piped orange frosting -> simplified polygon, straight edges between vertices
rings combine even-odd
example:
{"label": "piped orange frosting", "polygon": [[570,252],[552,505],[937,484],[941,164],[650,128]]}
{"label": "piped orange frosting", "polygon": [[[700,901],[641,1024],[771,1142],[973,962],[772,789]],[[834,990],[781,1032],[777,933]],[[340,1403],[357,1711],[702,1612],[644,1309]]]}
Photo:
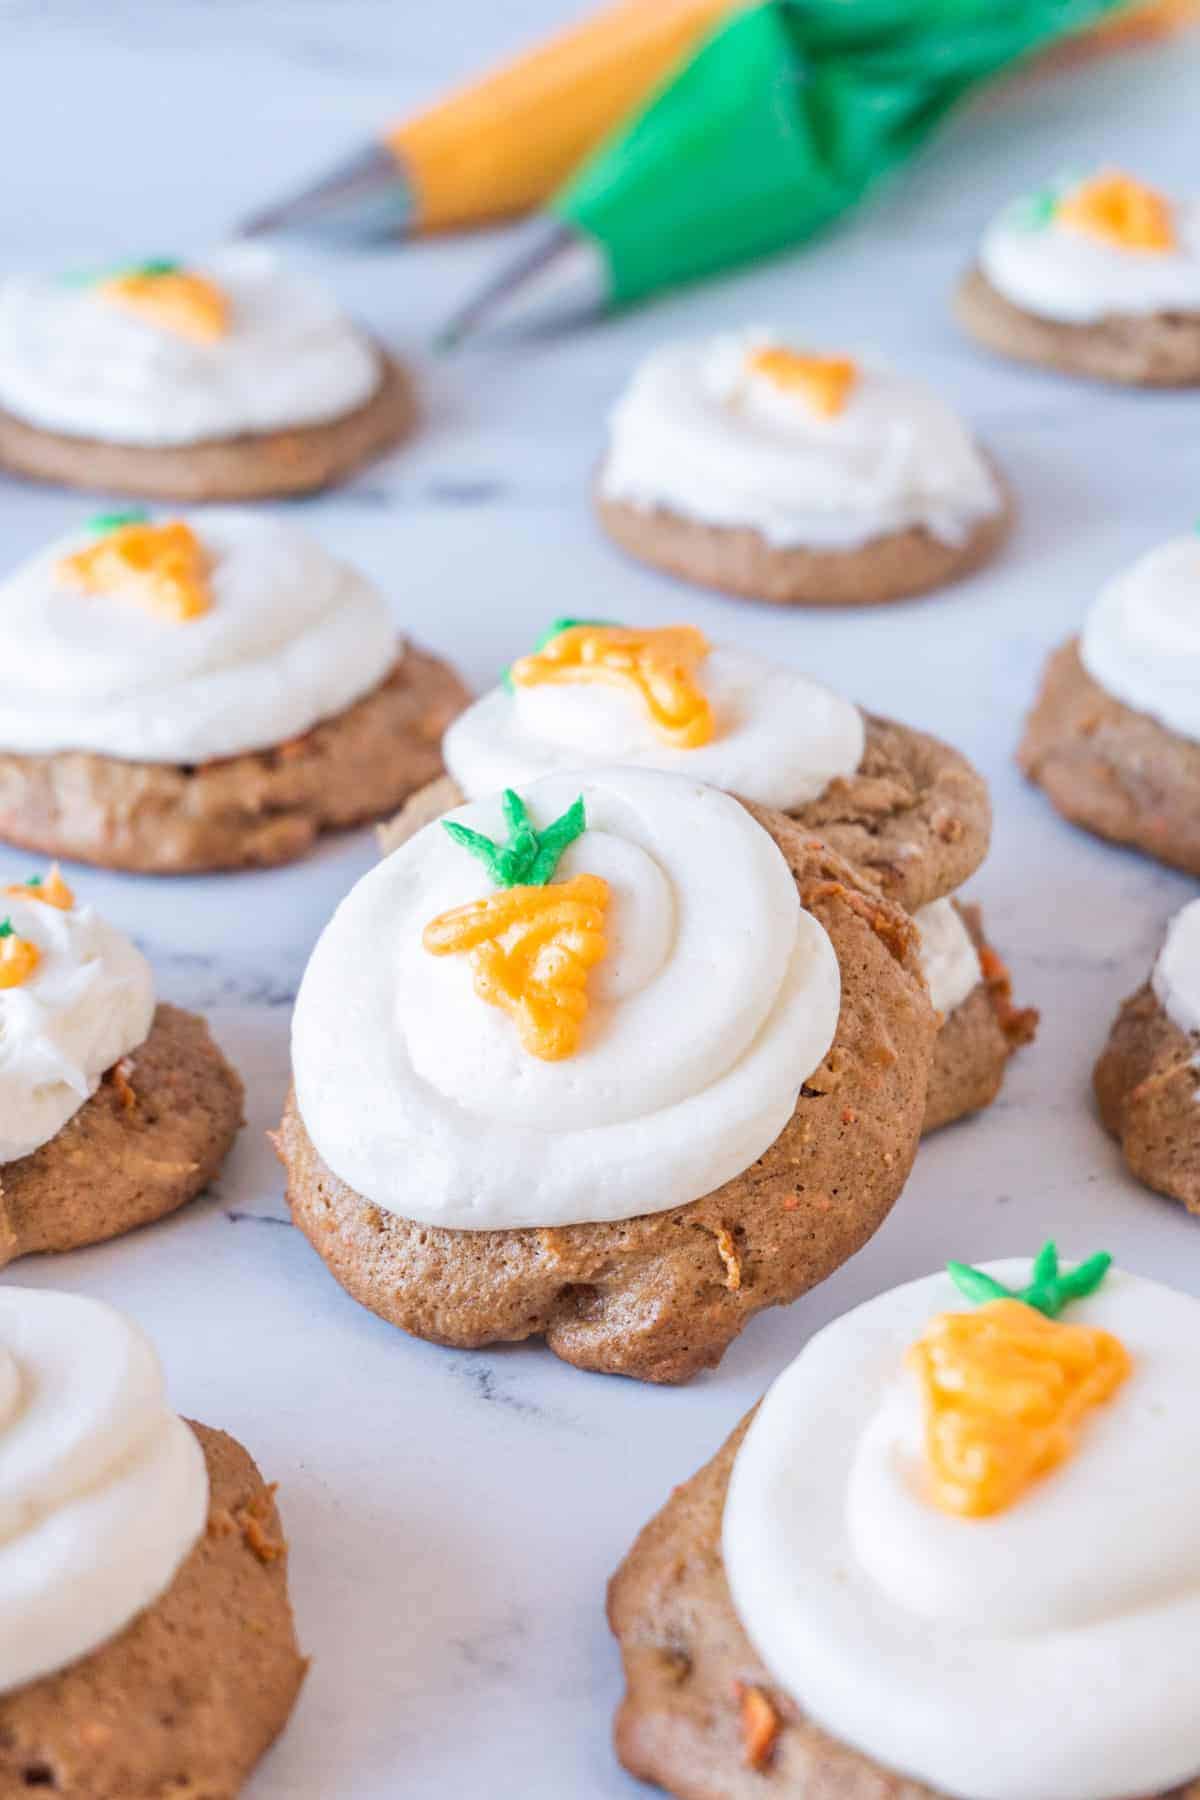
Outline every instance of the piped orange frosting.
{"label": "piped orange frosting", "polygon": [[41,953],[34,943],[16,934],[9,920],[0,921],[0,990],[10,989],[23,985],[32,975],[41,961]]}
{"label": "piped orange frosting", "polygon": [[97,292],[108,303],[131,312],[157,328],[195,342],[212,343],[228,332],[230,311],[226,295],[210,278],[184,269],[157,270],[131,270],[98,281]]}
{"label": "piped orange frosting", "polygon": [[475,992],[485,1001],[504,1010],[514,1020],[523,1048],[543,1061],[559,1061],[576,1053],[588,1007],[587,975],[608,951],[604,928],[609,886],[601,877],[583,873],[563,883],[545,886],[512,886],[438,916],[424,928],[423,947],[433,955],[468,954],[473,964]]}
{"label": "piped orange frosting", "polygon": [[578,624],[556,633],[533,654],[520,658],[510,667],[510,678],[517,687],[556,683],[599,682],[622,686],[635,692],[645,707],[657,734],[674,748],[693,749],[709,742],[715,729],[711,705],[698,679],[699,669],[710,653],[710,642],[698,628],[685,625],[640,630],[618,626]]}
{"label": "piped orange frosting", "polygon": [[1161,192],[1118,170],[1106,170],[1075,188],[1059,201],[1054,217],[1057,225],[1106,241],[1130,252],[1165,253],[1175,249],[1177,242],[1171,203]]}
{"label": "piped orange frosting", "polygon": [[10,884],[4,891],[9,895],[38,901],[60,911],[71,911],[76,903],[74,893],[61,876],[59,865],[55,863],[51,867],[48,875],[43,879],[32,877],[24,883]]}
{"label": "piped orange frosting", "polygon": [[947,1312],[934,1317],[908,1355],[922,1388],[927,1495],[941,1510],[964,1517],[984,1517],[1010,1508],[1029,1488],[1074,1454],[1085,1416],[1111,1398],[1130,1373],[1132,1359],[1118,1338],[1100,1328],[1054,1320],[1018,1299],[996,1299],[969,1313]]}
{"label": "piped orange frosting", "polygon": [[762,376],[782,391],[802,395],[816,415],[827,418],[835,417],[844,410],[858,379],[858,363],[848,357],[827,357],[802,353],[780,346],[765,346],[751,352],[747,360],[749,372]]}
{"label": "piped orange frosting", "polygon": [[207,578],[208,560],[195,534],[187,524],[177,520],[158,524],[136,521],[105,532],[93,544],[60,560],[56,573],[65,584],[89,595],[108,595],[133,602],[156,616],[181,623],[202,615],[211,609],[212,600]]}

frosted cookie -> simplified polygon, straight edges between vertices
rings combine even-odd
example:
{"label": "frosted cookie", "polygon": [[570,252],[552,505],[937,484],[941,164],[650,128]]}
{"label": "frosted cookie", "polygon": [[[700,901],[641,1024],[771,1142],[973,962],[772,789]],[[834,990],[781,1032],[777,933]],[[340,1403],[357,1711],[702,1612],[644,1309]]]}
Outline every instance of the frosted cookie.
{"label": "frosted cookie", "polygon": [[305,492],[336,482],[407,435],[416,418],[413,392],[407,373],[343,315],[330,297],[310,281],[285,272],[261,249],[224,249],[193,265],[160,260],[80,275],[9,276],[0,280],[0,466],[20,475],[93,490],[180,501],[242,500]]}
{"label": "frosted cookie", "polygon": [[1005,964],[985,938],[980,908],[946,897],[922,908],[913,916],[920,935],[919,955],[933,1006],[940,1019],[930,1077],[923,1131],[928,1133],[990,1105],[1000,1091],[1009,1058],[1036,1035],[1038,1012],[1013,1006],[1011,980]]}
{"label": "frosted cookie", "polygon": [[1195,602],[1200,586],[1200,536],[1194,534],[1164,542],[1107,583],[1089,612],[1082,633],[1051,654],[1017,754],[1020,765],[1065,817],[1104,838],[1134,846],[1165,863],[1200,875],[1200,619]]}
{"label": "frosted cookie", "polygon": [[909,920],[808,832],[678,775],[625,768],[543,778],[522,791],[475,801],[425,829],[368,873],[342,904],[319,941],[299,991],[293,1026],[294,1091],[278,1139],[293,1217],[341,1283],[361,1303],[421,1338],[464,1347],[542,1336],[557,1355],[584,1368],[676,1382],[712,1365],[757,1310],[793,1300],[850,1256],[878,1227],[904,1184],[919,1135],[934,1027]]}
{"label": "frosted cookie", "polygon": [[263,515],[214,510],[188,520],[111,513],[32,558],[0,585],[5,652],[0,678],[0,838],[40,851],[125,869],[164,873],[282,863],[304,854],[319,833],[384,814],[441,770],[439,738],[468,695],[450,667],[398,637],[386,598],[372,582],[298,529]]}
{"label": "frosted cookie", "polygon": [[608,449],[596,483],[596,507],[607,534],[635,557],[701,585],[748,598],[787,604],[836,605],[886,602],[937,588],[976,569],[994,554],[1010,525],[1010,501],[996,474],[954,412],[930,388],[877,360],[821,355],[770,332],[758,330],[668,346],[643,362],[612,414]]}
{"label": "frosted cookie", "polygon": [[1171,922],[1149,980],[1122,1004],[1094,1073],[1095,1090],[1104,1125],[1119,1142],[1128,1167],[1148,1186],[1183,1203],[1191,1213],[1200,1213],[1200,900],[1186,904]]}
{"label": "frosted cookie", "polygon": [[913,909],[958,887],[984,859],[991,830],[987,787],[962,756],[935,740],[891,721],[862,714],[852,703],[800,673],[727,644],[713,644],[692,625],[644,628],[560,619],[509,669],[503,682],[458,716],[442,741],[447,777],[415,796],[380,835],[385,852],[395,848],[415,830],[459,803],[560,770],[619,764],[685,774],[787,815],[853,862],[900,904]]}
{"label": "frosted cookie", "polygon": [[955,300],[958,320],[978,342],[1007,356],[1088,377],[1141,385],[1192,385],[1200,380],[1200,203],[1173,199],[1120,171],[1108,169],[1083,179],[1064,179],[1014,203],[990,225]]}
{"label": "frosted cookie", "polygon": [[929,1277],[885,1293],[818,1332],[711,1463],[678,1490],[642,1534],[609,1588],[609,1617],[623,1653],[627,1691],[617,1719],[616,1748],[628,1770],[688,1800],[947,1800],[1121,1800],[1125,1795],[1191,1800],[1200,1795],[1200,1708],[1191,1647],[1200,1624],[1200,1535],[1192,1475],[1200,1445],[1195,1393],[1200,1374],[1200,1305],[1190,1296],[1108,1267],[1103,1254],[1062,1275],[1051,1244],[1034,1263],[1011,1261]]}
{"label": "frosted cookie", "polygon": [[218,1173],[242,1122],[243,1086],[198,1016],[156,1001],[150,965],[130,941],[73,894],[56,869],[0,889],[0,1266],[29,1252],[66,1250],[109,1239],[171,1213],[203,1191]]}
{"label": "frosted cookie", "polygon": [[97,1800],[143,1800],[172,1794],[231,1800],[288,1719],[304,1674],[287,1594],[286,1550],[272,1493],[246,1451],[225,1433],[183,1421],[169,1407],[155,1350],[131,1321],[99,1301],[69,1294],[10,1287],[0,1289],[0,1466],[5,1515],[0,1557],[0,1794],[16,1797],[34,1789]]}

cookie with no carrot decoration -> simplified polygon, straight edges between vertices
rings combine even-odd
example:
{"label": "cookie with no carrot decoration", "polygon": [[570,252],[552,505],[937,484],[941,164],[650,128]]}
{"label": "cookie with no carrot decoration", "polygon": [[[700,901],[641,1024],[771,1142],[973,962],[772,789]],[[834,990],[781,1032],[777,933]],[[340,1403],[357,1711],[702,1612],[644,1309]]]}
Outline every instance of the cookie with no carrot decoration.
{"label": "cookie with no carrot decoration", "polygon": [[816,606],[876,604],[928,592],[973,572],[994,555],[1010,528],[1011,502],[997,475],[952,410],[931,390],[880,361],[815,354],[764,330],[668,346],[642,364],[612,415],[609,445],[594,489],[598,516],[608,535],[634,557],[688,580],[744,598]]}
{"label": "cookie with no carrot decoration", "polygon": [[415,1335],[462,1348],[537,1336],[578,1367],[676,1382],[714,1364],[756,1311],[794,1300],[863,1245],[904,1186],[920,1130],[935,1022],[919,972],[913,923],[809,832],[680,776],[626,768],[544,778],[524,791],[474,802],[420,833],[361,880],[319,940],[299,993],[293,1029],[294,1090],[278,1140],[293,1217],[343,1286],[361,1303]]}
{"label": "cookie with no carrot decoration", "polygon": [[941,1021],[935,1043],[923,1129],[926,1134],[990,1105],[999,1092],[1010,1057],[1037,1034],[1038,1012],[1012,1005],[1012,983],[1004,963],[985,938],[980,908],[947,897],[920,909],[914,919],[920,934],[920,955],[933,1006]]}
{"label": "cookie with no carrot decoration", "polygon": [[409,374],[344,317],[331,298],[312,282],[284,272],[269,254],[245,247],[223,251],[191,266],[162,260],[67,276],[9,276],[0,282],[0,467],[25,477],[140,498],[194,502],[256,499],[300,493],[333,484],[410,434],[417,409]]}
{"label": "cookie with no carrot decoration", "polygon": [[1018,751],[1019,764],[1066,818],[1103,838],[1134,846],[1165,863],[1200,875],[1200,619],[1195,606],[1200,584],[1200,535],[1175,538],[1149,552],[1103,587],[1080,634],[1051,654]]}
{"label": "cookie with no carrot decoration", "polygon": [[1143,386],[1189,386],[1200,382],[1200,204],[1174,200],[1122,172],[1108,169],[1085,178],[1059,180],[1009,206],[985,231],[977,261],[963,279],[955,301],[957,319],[970,336],[1001,355],[1086,377]]}
{"label": "cookie with no carrot decoration", "polygon": [[852,703],[795,670],[707,638],[692,625],[646,628],[560,619],[508,671],[504,680],[457,717],[442,742],[447,778],[415,796],[380,835],[386,851],[453,806],[509,786],[520,787],[554,772],[618,764],[678,773],[788,815],[858,866],[886,895],[912,910],[960,886],[984,858],[991,830],[987,786],[961,755],[936,740],[889,721],[864,715]]}
{"label": "cookie with no carrot decoration", "polygon": [[1104,1125],[1118,1141],[1131,1171],[1149,1187],[1182,1203],[1190,1212],[1200,1214],[1200,902],[1192,901],[1173,918],[1148,982],[1122,1004],[1094,1073],[1095,1091]]}
{"label": "cookie with no carrot decoration", "polygon": [[1200,1723],[1194,1680],[1177,1678],[1200,1611],[1194,1580],[1200,1541],[1191,1474],[1200,1446],[1194,1391],[1200,1375],[1200,1312],[1193,1297],[1119,1271],[1100,1254],[1063,1276],[1050,1245],[1036,1260],[1001,1263],[928,1278],[888,1291],[818,1332],[711,1463],[677,1491],[642,1533],[609,1588],[609,1617],[624,1659],[626,1691],[616,1722],[616,1750],[629,1771],[687,1800],[947,1800],[1111,1800],[1122,1794],[1200,1800]]}
{"label": "cookie with no carrot decoration", "polygon": [[155,1350],[131,1321],[98,1300],[10,1286],[0,1290],[0,1462],[5,1472],[5,1528],[0,1563],[0,1795],[16,1797],[34,1789],[97,1800],[156,1800],[175,1793],[232,1800],[288,1719],[304,1674],[287,1593],[286,1548],[273,1495],[244,1448],[220,1431],[187,1423],[169,1409]]}
{"label": "cookie with no carrot decoration", "polygon": [[441,735],[468,695],[449,666],[398,637],[385,596],[371,581],[298,529],[262,515],[216,510],[188,520],[113,513],[31,559],[0,587],[6,654],[0,681],[0,838],[42,852],[141,872],[170,873],[283,863],[305,854],[321,831],[359,823],[387,812],[441,770]]}
{"label": "cookie with no carrot decoration", "polygon": [[242,1122],[243,1085],[210,1037],[202,1018],[156,1001],[150,965],[132,943],[74,895],[56,869],[0,891],[0,1267],[26,1253],[72,1249],[112,1238],[171,1213],[203,1191],[219,1171]]}

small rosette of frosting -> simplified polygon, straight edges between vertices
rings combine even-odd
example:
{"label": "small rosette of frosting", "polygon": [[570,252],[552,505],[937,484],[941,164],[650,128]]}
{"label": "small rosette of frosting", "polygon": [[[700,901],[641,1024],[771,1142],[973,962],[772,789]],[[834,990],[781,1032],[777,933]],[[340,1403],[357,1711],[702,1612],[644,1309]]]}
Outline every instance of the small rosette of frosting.
{"label": "small rosette of frosting", "polygon": [[156,1005],[150,965],[132,943],[87,905],[65,909],[10,891],[0,893],[0,920],[9,921],[14,935],[38,952],[29,976],[16,985],[0,988],[0,1166],[29,1154],[52,1139],[95,1092],[104,1073],[147,1039]]}
{"label": "small rosette of frosting", "polygon": [[[1190,1652],[1200,1630],[1200,1517],[1194,1503],[1194,1472],[1200,1441],[1195,1395],[1200,1377],[1200,1303],[1160,1285],[1112,1270],[1100,1288],[1065,1312],[1062,1356],[1083,1366],[1075,1326],[1117,1359],[1116,1379],[1078,1427],[1073,1444],[1006,1508],[978,1518],[943,1510],[930,1487],[927,1422],[914,1346],[964,1310],[963,1296],[944,1274],[887,1292],[823,1329],[776,1382],[756,1416],[735,1463],[724,1515],[723,1557],[737,1614],[772,1676],[813,1722],[887,1768],[936,1791],[982,1800],[1112,1800],[1181,1788],[1200,1771],[1200,1726]],[[1004,1447],[1013,1431],[1058,1392],[1050,1369],[1022,1370],[1017,1353],[998,1360],[994,1443]],[[1029,1277],[1028,1261],[988,1265],[986,1273],[1017,1290]],[[1040,1314],[1007,1300],[994,1307],[996,1329],[1009,1329],[1005,1309],[1045,1332]],[[1060,1405],[1079,1370],[1065,1366]]]}
{"label": "small rosette of frosting", "polygon": [[500,686],[486,693],[452,723],[442,744],[446,768],[469,798],[507,786],[521,787],[557,770],[621,764],[676,773],[717,786],[755,802],[788,810],[820,797],[833,779],[855,773],[863,756],[864,728],[861,714],[851,702],[797,672],[734,647],[717,644],[704,659],[696,677],[711,707],[713,725],[710,740],[691,749],[666,744],[635,693],[617,686],[574,683]]}
{"label": "small rosette of frosting", "polygon": [[[531,1057],[507,1012],[480,999],[468,958],[430,955],[421,938],[428,921],[490,895],[488,874],[435,822],[360,881],[322,935],[302,983],[293,1025],[293,1061],[298,1107],[316,1148],[333,1172],[365,1198],[405,1218],[460,1229],[549,1226],[628,1218],[690,1202],[746,1169],[774,1142],[794,1110],[801,1084],[825,1057],[837,1029],[841,973],[822,925],[801,907],[793,875],[773,840],[736,801],[712,788],[658,772],[617,768],[546,778],[521,793],[535,826],[544,828],[582,795],[588,827],[560,857],[555,883],[587,875],[606,885],[603,958],[587,974],[587,1008],[572,1055],[556,1062]],[[459,808],[451,819],[493,839],[504,838],[500,797]]]}
{"label": "small rosette of frosting", "polygon": [[1148,714],[1178,735],[1200,742],[1200,534],[1176,537],[1148,552],[1104,586],[1088,614],[1081,637],[1080,656],[1087,671],[1103,689],[1130,708]]}
{"label": "small rosette of frosting", "polygon": [[45,431],[133,446],[174,447],[313,425],[344,415],[365,403],[380,384],[379,357],[370,343],[316,284],[282,270],[272,255],[255,248],[238,247],[205,257],[196,269],[224,301],[223,330],[207,338],[170,329],[151,312],[113,303],[110,277],[12,275],[0,281],[0,408]]}
{"label": "small rosette of frosting", "polygon": [[963,1003],[982,979],[980,959],[971,935],[951,898],[947,897],[933,902],[918,910],[914,917],[920,936],[920,958],[934,1009],[945,1017]]}
{"label": "small rosette of frosting", "polygon": [[1200,205],[1193,201],[1163,202],[1171,225],[1167,234],[1127,233],[1127,243],[1114,231],[1082,228],[1081,209],[1073,204],[1079,194],[1103,178],[1080,183],[1064,181],[1005,208],[985,231],[978,253],[979,264],[991,287],[1024,312],[1063,324],[1092,325],[1110,316],[1147,317],[1164,313],[1200,313]]}
{"label": "small rosette of frosting", "polygon": [[204,1458],[193,1432],[168,1408],[156,1352],[132,1322],[99,1301],[69,1294],[11,1287],[0,1291],[0,1691],[9,1694],[100,1649],[165,1592],[205,1527],[209,1490]]}
{"label": "small rosette of frosting", "polygon": [[922,526],[947,543],[962,544],[979,523],[1003,504],[994,478],[964,425],[933,391],[876,359],[862,359],[836,411],[814,403],[805,387],[775,379],[761,352],[782,342],[777,333],[753,331],[664,347],[641,364],[612,415],[609,449],[599,481],[605,497],[650,511],[660,508],[710,526],[757,530],[771,546],[851,551],[887,535]]}
{"label": "small rosette of frosting", "polygon": [[5,653],[0,676],[0,748],[25,755],[75,750],[143,762],[195,763],[278,746],[349,706],[383,679],[402,652],[385,598],[372,582],[293,526],[254,513],[214,508],[190,521],[205,563],[206,610],[185,619],[132,603],[124,592],[83,591],[68,575],[71,558],[86,554],[96,535],[86,529],[36,555],[0,584],[0,606],[5,622]]}

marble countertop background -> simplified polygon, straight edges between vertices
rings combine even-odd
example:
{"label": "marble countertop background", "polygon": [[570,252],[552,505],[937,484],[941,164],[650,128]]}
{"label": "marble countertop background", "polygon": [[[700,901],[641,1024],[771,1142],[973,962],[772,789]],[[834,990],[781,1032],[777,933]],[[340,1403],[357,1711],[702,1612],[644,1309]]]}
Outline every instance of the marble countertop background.
{"label": "marble countertop background", "polygon": [[[248,1126],[215,1192],[173,1220],[109,1247],[14,1267],[3,1279],[101,1294],[134,1312],[160,1344],[179,1410],[232,1430],[280,1484],[301,1638],[314,1663],[291,1727],[251,1784],[253,1800],[634,1800],[608,1745],[620,1671],[603,1619],[604,1583],[643,1521],[712,1450],[809,1334],[837,1311],[954,1256],[1029,1252],[1052,1230],[1070,1255],[1106,1246],[1132,1267],[1200,1292],[1200,1225],[1132,1183],[1094,1117],[1088,1075],[1119,1000],[1143,979],[1169,914],[1194,892],[1189,881],[1070,830],[1016,774],[1011,751],[1047,649],[1072,630],[1107,572],[1200,514],[1200,395],[1109,392],[986,361],[954,334],[945,298],[976,232],[995,205],[1060,168],[1113,159],[1185,190],[1196,180],[1200,47],[1193,41],[1023,84],[964,116],[882,202],[821,246],[559,341],[429,359],[429,334],[502,249],[502,234],[316,262],[381,336],[418,363],[426,423],[418,442],[340,492],[287,510],[382,581],[402,623],[482,685],[556,613],[692,620],[816,672],[869,705],[941,734],[968,751],[992,782],[997,823],[992,858],[971,886],[1043,1027],[990,1113],[929,1143],[888,1225],[850,1266],[801,1303],[753,1322],[717,1372],[678,1392],[575,1373],[537,1347],[464,1355],[410,1341],[352,1304],[287,1222],[280,1173],[266,1140],[287,1088],[289,1006],[315,934],[374,853],[367,832],[331,841],[301,868],[261,875],[158,881],[73,872],[84,893],[135,934],[154,961],[162,996],[204,1010],[249,1085]],[[938,599],[841,616],[767,611],[690,593],[616,558],[593,528],[585,496],[606,410],[635,358],[664,334],[755,321],[778,322],[817,342],[879,347],[950,392],[997,456],[1016,491],[1020,520],[1011,549],[991,571]],[[245,209],[331,159],[371,126],[572,11],[562,0],[463,0],[438,8],[371,0],[88,6],[80,0],[0,0],[0,244],[5,265],[67,264],[206,246]],[[0,483],[0,553],[8,564],[91,510],[85,498]],[[0,850],[0,879],[24,872],[28,859]]]}

